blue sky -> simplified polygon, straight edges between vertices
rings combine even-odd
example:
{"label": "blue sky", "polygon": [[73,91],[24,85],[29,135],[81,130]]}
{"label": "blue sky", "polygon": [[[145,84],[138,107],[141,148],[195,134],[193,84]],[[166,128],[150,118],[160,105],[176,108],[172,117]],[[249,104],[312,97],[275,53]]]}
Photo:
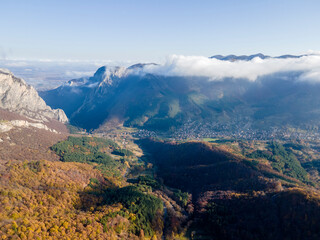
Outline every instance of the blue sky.
{"label": "blue sky", "polygon": [[92,0],[88,1],[76,0],[49,0],[45,1],[27,0],[5,0],[1,2],[0,17],[0,58],[53,59],[69,59],[90,60],[94,59],[124,61],[159,61],[167,56],[172,54],[209,56],[217,54],[250,54],[260,52],[270,55],[297,54],[312,50],[320,50],[320,34],[319,30],[320,16],[320,1],[314,0],[233,0],[215,1],[200,0],[196,1],[164,0]]}

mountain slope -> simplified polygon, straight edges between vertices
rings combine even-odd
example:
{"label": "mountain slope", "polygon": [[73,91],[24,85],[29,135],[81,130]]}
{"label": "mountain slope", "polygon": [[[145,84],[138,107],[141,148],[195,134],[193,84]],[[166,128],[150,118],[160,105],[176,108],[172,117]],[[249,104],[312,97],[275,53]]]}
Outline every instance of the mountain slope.
{"label": "mountain slope", "polygon": [[42,121],[48,121],[48,119],[55,119],[61,122],[66,122],[68,120],[63,110],[59,109],[54,110],[47,106],[45,102],[39,96],[36,90],[32,87],[26,84],[24,80],[16,77],[10,72],[4,69],[0,69],[0,107],[9,111],[18,113],[27,117]]}
{"label": "mountain slope", "polygon": [[[97,79],[95,76],[102,71],[107,71],[104,75],[108,75],[108,68],[103,67],[98,70],[94,77],[90,78],[82,84],[74,86],[72,80],[66,84],[56,89],[39,93],[50,106],[64,109],[69,117],[72,124],[80,126],[87,129],[95,129],[107,122],[115,120],[127,126],[142,127],[159,130],[166,130],[184,123],[188,119],[196,120],[215,117],[221,117],[221,111],[225,112],[233,112],[235,105],[239,104],[242,100],[234,97],[242,91],[242,87],[233,87],[233,82],[227,80],[224,84],[218,83],[208,82],[206,78],[192,77],[166,77],[158,75],[148,74],[137,74],[133,71],[133,67],[129,67],[120,77],[117,70],[108,76],[108,83],[104,80],[92,87],[92,81]],[[225,109],[221,109],[225,103],[220,101],[225,93],[233,102]],[[246,85],[246,82],[242,82],[241,85]]]}
{"label": "mountain slope", "polygon": [[53,144],[58,141],[62,140],[67,136],[68,131],[64,123],[68,120],[63,110],[59,109],[54,110],[50,108],[38,94],[36,90],[32,87],[27,85],[22,79],[17,78],[9,71],[1,69],[0,72],[0,158],[2,161],[15,160],[39,160],[43,159],[52,160],[57,160],[57,156],[48,149]]}
{"label": "mountain slope", "polygon": [[[193,239],[280,239],[318,239],[320,235],[316,225],[319,220],[320,204],[319,184],[315,182],[309,182],[309,177],[295,156],[299,156],[291,147],[296,145],[292,144],[283,145],[275,142],[251,142],[239,141],[206,143],[202,142],[188,142],[180,143],[145,139],[138,142],[147,154],[148,160],[156,166],[156,173],[159,180],[170,187],[177,188],[192,194],[192,202],[194,209],[188,231]],[[262,146],[266,150],[261,150]]]}
{"label": "mountain slope", "polygon": [[[207,123],[212,126],[217,126],[221,129],[239,129],[243,127],[240,131],[246,131],[254,129],[266,129],[287,127],[302,128],[317,126],[320,122],[319,97],[320,86],[319,82],[302,81],[304,71],[277,72],[260,76],[254,81],[243,78],[224,78],[220,80],[214,80],[209,77],[190,76],[173,76],[164,74],[148,73],[148,69],[157,65],[150,66],[141,64],[137,64],[127,68],[115,68],[103,67],[99,68],[93,77],[69,81],[68,83],[53,90],[42,92],[41,95],[50,106],[64,109],[70,119],[71,123],[89,130],[100,128],[111,123],[122,124],[126,126],[144,128],[150,130],[173,131],[190,122],[195,122],[199,126]],[[269,57],[258,54],[250,56],[242,56],[238,59],[245,59],[249,61],[256,57],[263,58]],[[283,55],[275,59],[290,59],[303,58],[304,56]],[[221,61],[225,61],[223,57],[217,57]]]}

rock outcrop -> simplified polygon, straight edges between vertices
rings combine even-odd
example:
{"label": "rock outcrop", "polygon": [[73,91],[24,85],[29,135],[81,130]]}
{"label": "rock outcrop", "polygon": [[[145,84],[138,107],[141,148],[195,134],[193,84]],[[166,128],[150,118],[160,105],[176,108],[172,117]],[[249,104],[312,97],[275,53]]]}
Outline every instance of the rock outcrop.
{"label": "rock outcrop", "polygon": [[16,77],[9,71],[5,69],[0,69],[0,107],[9,111],[17,113],[30,118],[37,121],[46,122],[51,119],[57,120],[61,122],[66,122],[69,120],[63,110],[59,109],[51,109],[39,95],[37,91],[33,87],[29,85],[22,79]]}
{"label": "rock outcrop", "polygon": [[59,133],[54,129],[49,128],[47,125],[46,125],[42,123],[34,123],[23,120],[13,120],[11,121],[0,121],[0,133],[3,132],[7,132],[14,128],[14,127],[23,128],[29,128],[31,127],[39,129],[43,129],[54,133]]}

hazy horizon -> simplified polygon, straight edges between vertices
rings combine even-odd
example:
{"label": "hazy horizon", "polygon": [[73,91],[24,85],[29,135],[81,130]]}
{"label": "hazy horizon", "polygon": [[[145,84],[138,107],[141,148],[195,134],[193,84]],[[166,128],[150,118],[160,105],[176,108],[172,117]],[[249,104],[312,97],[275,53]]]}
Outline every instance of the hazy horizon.
{"label": "hazy horizon", "polygon": [[[320,53],[315,51],[310,51],[298,58],[267,58],[268,59],[255,58],[249,61],[236,61],[232,62],[201,56],[172,55],[162,59],[157,65],[145,66],[141,72],[167,76],[199,76],[206,77],[212,80],[219,80],[230,77],[235,79],[242,78],[254,81],[261,76],[288,71],[299,71],[303,73],[300,78],[301,81],[320,82]],[[72,79],[92,76],[97,69],[102,66],[120,66],[127,67],[139,63],[149,63],[147,62],[119,61],[103,61],[95,60],[91,61],[53,60],[20,60],[0,59],[0,67],[8,69],[17,76],[22,78],[39,90],[44,90],[57,87],[67,81]]]}

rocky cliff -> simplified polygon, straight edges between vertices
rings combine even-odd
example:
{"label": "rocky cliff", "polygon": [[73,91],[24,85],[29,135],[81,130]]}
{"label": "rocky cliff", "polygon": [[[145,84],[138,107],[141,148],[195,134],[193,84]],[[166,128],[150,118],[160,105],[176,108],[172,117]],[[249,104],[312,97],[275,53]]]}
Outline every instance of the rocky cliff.
{"label": "rocky cliff", "polygon": [[63,110],[59,109],[51,109],[39,95],[35,89],[27,84],[24,80],[16,77],[9,71],[5,69],[0,69],[0,108],[2,108],[12,112],[18,113],[27,117],[31,118],[35,120],[42,121],[46,122],[51,119],[55,119],[61,122],[66,122],[69,120]]}

